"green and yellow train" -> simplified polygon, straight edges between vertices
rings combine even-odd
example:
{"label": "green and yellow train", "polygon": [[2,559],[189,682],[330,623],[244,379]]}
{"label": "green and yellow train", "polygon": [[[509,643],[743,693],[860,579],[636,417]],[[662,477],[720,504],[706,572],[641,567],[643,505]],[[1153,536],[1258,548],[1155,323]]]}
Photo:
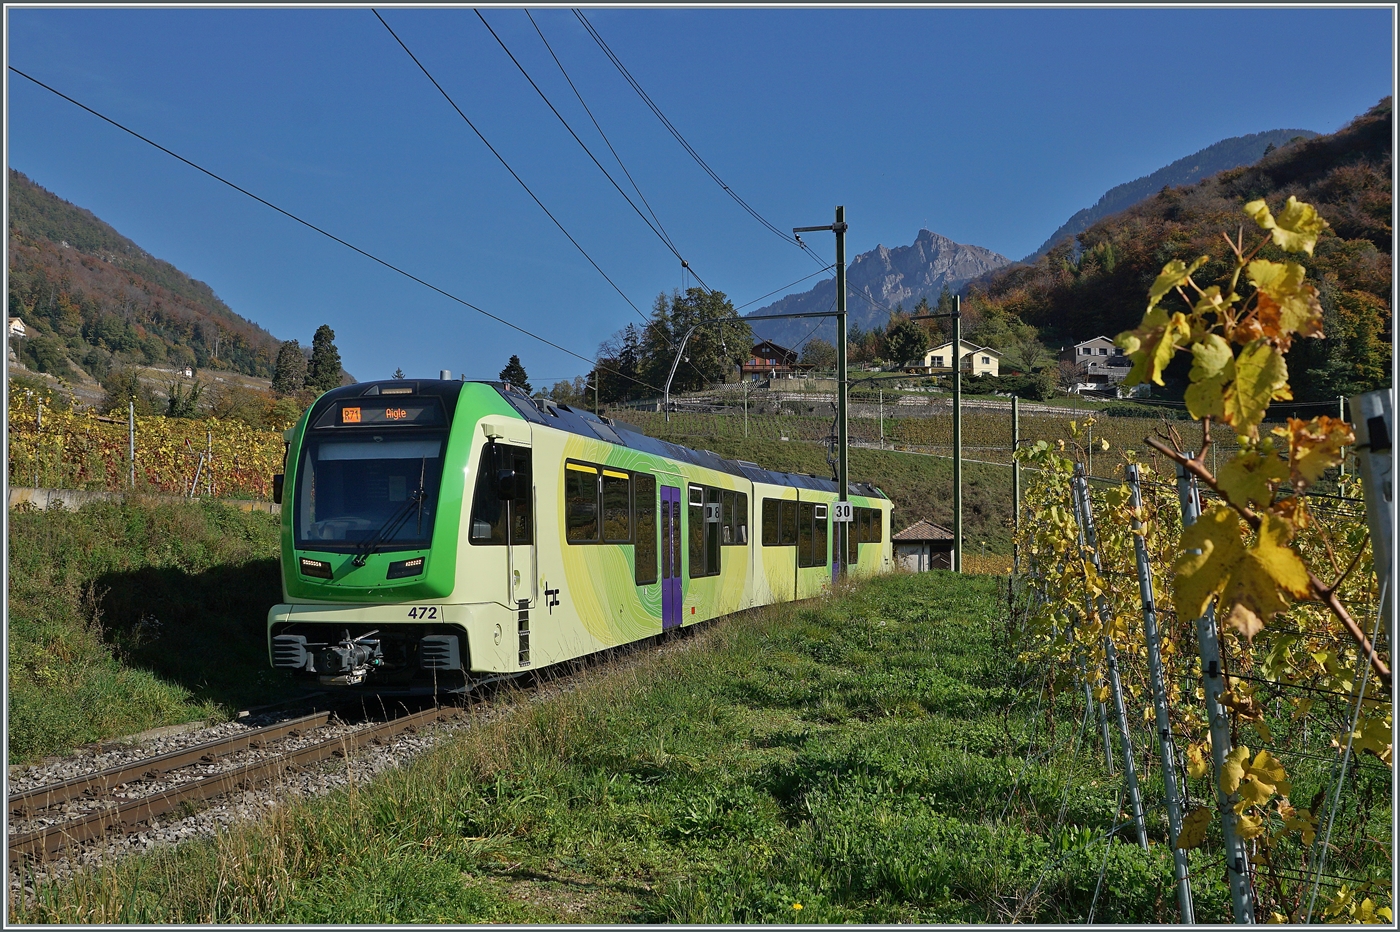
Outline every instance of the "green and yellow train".
{"label": "green and yellow train", "polygon": [[322,395],[288,434],[285,473],[274,483],[282,509],[281,547],[284,602],[268,611],[268,644],[272,666],[329,684],[388,690],[457,689],[478,678],[536,669],[755,606],[818,596],[843,567],[850,577],[891,571],[890,500],[874,486],[852,483],[847,498],[852,511],[845,555],[833,548],[838,486],[828,479],[774,472],[646,436],[618,421],[527,396],[505,383],[384,380],[341,387]]}

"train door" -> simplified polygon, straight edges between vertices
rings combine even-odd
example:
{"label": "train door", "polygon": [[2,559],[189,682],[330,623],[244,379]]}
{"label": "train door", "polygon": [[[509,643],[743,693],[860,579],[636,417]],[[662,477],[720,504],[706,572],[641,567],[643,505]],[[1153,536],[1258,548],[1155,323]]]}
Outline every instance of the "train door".
{"label": "train door", "polygon": [[535,486],[532,468],[532,457],[530,448],[513,447],[502,459],[501,468],[513,472],[513,493],[506,502],[511,530],[509,544],[509,583],[511,598],[518,609],[526,609],[534,606],[538,599],[537,550],[534,521]]}
{"label": "train door", "polygon": [[663,630],[679,626],[682,618],[681,545],[681,492],[680,488],[663,485],[660,490],[660,558],[662,597],[662,614]]}

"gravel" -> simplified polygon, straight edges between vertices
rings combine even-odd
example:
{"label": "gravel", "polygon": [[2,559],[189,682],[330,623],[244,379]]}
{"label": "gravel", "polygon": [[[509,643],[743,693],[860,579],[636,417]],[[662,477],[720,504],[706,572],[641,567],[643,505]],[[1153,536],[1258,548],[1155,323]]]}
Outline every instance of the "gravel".
{"label": "gravel", "polygon": [[[211,837],[224,827],[255,819],[290,800],[328,794],[341,787],[368,782],[386,770],[403,765],[450,736],[473,727],[506,708],[506,703],[477,702],[471,715],[434,722],[366,746],[346,759],[335,758],[285,774],[273,782],[212,801],[194,815],[158,820],[142,831],[72,846],[41,864],[33,862],[27,877],[19,871],[28,861],[17,858],[11,865],[9,883],[11,894],[31,899],[36,881],[60,880],[118,858],[199,837]],[[250,717],[199,729],[82,749],[72,756],[9,769],[10,795],[232,735],[306,713],[302,709],[291,715]],[[305,746],[360,727],[333,719],[332,723],[262,749],[254,749],[181,769],[155,781],[133,781],[112,793],[116,798],[136,798],[245,764],[291,748]],[[101,801],[77,799],[65,803],[60,813],[49,810],[31,819],[12,819],[9,824],[10,836],[68,819],[101,805]],[[538,701],[577,688],[585,677],[568,674],[533,687],[530,701]],[[641,653],[677,651],[694,642],[685,637],[631,653],[620,654],[605,664],[612,668]]]}

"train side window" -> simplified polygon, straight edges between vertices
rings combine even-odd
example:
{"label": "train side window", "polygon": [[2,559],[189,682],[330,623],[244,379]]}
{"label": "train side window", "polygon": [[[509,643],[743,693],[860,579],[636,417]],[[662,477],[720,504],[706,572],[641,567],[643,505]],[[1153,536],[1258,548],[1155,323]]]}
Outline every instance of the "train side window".
{"label": "train side window", "polygon": [[737,543],[735,532],[736,523],[735,518],[736,494],[731,491],[722,492],[723,500],[723,505],[721,529],[721,544],[730,545]]}
{"label": "train side window", "polygon": [[874,542],[883,543],[884,519],[885,513],[883,509],[876,509],[873,523],[874,533]]}
{"label": "train side window", "polygon": [[776,546],[780,544],[780,500],[765,497],[762,501],[762,546]]}
{"label": "train side window", "polygon": [[859,541],[863,543],[872,541],[871,520],[871,509],[865,508],[860,508],[860,530]]}
{"label": "train side window", "polygon": [[859,558],[860,526],[860,512],[863,510],[857,507],[853,509],[853,520],[846,524],[846,564],[851,565],[857,563]]}
{"label": "train side window", "polygon": [[630,511],[631,505],[630,475],[626,473],[605,468],[602,473],[603,538],[606,543],[631,543]]}
{"label": "train side window", "polygon": [[502,444],[490,443],[483,449],[478,466],[470,524],[469,541],[476,545],[504,544],[506,540],[507,507],[497,491],[497,478],[501,470],[511,469],[516,473],[515,490],[510,510],[515,522],[511,537],[514,544],[530,544],[533,536],[531,454],[529,449]]}
{"label": "train side window", "polygon": [[638,473],[634,478],[636,546],[634,551],[635,569],[635,580],[637,585],[647,585],[657,582],[657,569],[656,482],[653,476]]}
{"label": "train side window", "polygon": [[781,501],[780,541],[781,545],[789,546],[798,544],[798,503],[794,501]]}
{"label": "train side window", "polygon": [[705,542],[704,489],[698,486],[690,486],[688,496],[688,526],[687,530],[689,565],[689,576],[693,578],[705,576]]}
{"label": "train side window", "polygon": [[812,560],[812,566],[823,566],[827,565],[828,543],[828,507],[823,504],[817,504],[815,508],[813,524],[814,530],[814,538]]}
{"label": "train side window", "polygon": [[797,503],[798,555],[798,567],[810,567],[818,564],[813,561],[814,540],[815,508],[814,503]]}
{"label": "train side window", "polygon": [[599,476],[597,468],[566,462],[565,479],[566,537],[570,543],[596,542],[599,537]]}
{"label": "train side window", "polygon": [[740,492],[736,493],[735,534],[734,543],[741,545],[748,545],[749,541],[748,526],[748,500],[747,493]]}
{"label": "train side window", "polygon": [[723,517],[722,490],[711,488],[706,488],[705,540],[706,544],[706,575],[719,575],[721,564],[721,533]]}

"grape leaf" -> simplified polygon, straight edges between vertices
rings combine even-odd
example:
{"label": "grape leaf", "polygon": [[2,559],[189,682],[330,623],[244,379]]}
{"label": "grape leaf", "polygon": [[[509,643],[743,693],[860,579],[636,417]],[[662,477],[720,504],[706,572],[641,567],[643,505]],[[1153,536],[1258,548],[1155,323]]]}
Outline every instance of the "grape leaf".
{"label": "grape leaf", "polygon": [[1256,541],[1229,570],[1229,577],[1224,586],[1222,601],[1231,605],[1224,621],[1251,640],[1272,616],[1287,609],[1287,604],[1280,591],[1302,597],[1310,592],[1310,582],[1306,568],[1296,553],[1287,546],[1292,530],[1286,523],[1266,512],[1260,515],[1261,525]]}
{"label": "grape leaf", "polygon": [[1224,587],[1228,573],[1243,556],[1245,551],[1241,536],[1239,519],[1233,511],[1225,505],[1215,504],[1192,525],[1183,531],[1181,539],[1182,553],[1175,562],[1174,590],[1178,609],[1186,618],[1198,618],[1202,616],[1211,596]]}
{"label": "grape leaf", "polygon": [[1225,384],[1234,378],[1235,368],[1234,355],[1228,343],[1217,334],[1209,333],[1191,346],[1193,361],[1189,376],[1190,384],[1185,393],[1185,400],[1189,411],[1194,418],[1224,415],[1223,393]]}
{"label": "grape leaf", "polygon": [[1187,850],[1198,847],[1204,842],[1207,829],[1213,820],[1211,810],[1203,806],[1197,806],[1185,815],[1176,843],[1177,848]]}
{"label": "grape leaf", "polygon": [[1198,743],[1192,743],[1186,748],[1187,766],[1188,774],[1194,778],[1201,778],[1208,772],[1209,766],[1205,756],[1205,747]]}
{"label": "grape leaf", "polygon": [[1172,260],[1165,265],[1162,272],[1155,280],[1149,291],[1149,301],[1148,310],[1150,311],[1169,293],[1184,282],[1198,269],[1209,260],[1209,256],[1200,256],[1189,267],[1179,260]]}
{"label": "grape leaf", "polygon": [[1258,836],[1264,831],[1263,818],[1241,814],[1236,816],[1236,835],[1242,840],[1247,840]]}
{"label": "grape leaf", "polygon": [[1178,342],[1188,340],[1190,333],[1190,326],[1185,316],[1179,312],[1169,315],[1165,310],[1153,306],[1147,311],[1139,328],[1118,334],[1115,342],[1134,363],[1123,384],[1129,386],[1139,384],[1149,379],[1157,385],[1163,385],[1161,374],[1173,357]]}
{"label": "grape leaf", "polygon": [[1288,477],[1288,469],[1281,458],[1274,453],[1272,442],[1267,440],[1254,450],[1238,452],[1219,469],[1217,481],[1232,503],[1243,507],[1251,503],[1265,508],[1273,502],[1275,483]]}
{"label": "grape leaf", "polygon": [[1281,800],[1278,807],[1285,832],[1297,831],[1301,833],[1301,839],[1304,845],[1311,846],[1315,838],[1316,819],[1308,809],[1296,809],[1285,801]]}
{"label": "grape leaf", "polygon": [[1275,244],[1286,251],[1295,252],[1305,252],[1311,256],[1317,240],[1323,230],[1328,227],[1327,222],[1319,216],[1311,205],[1297,201],[1296,197],[1290,195],[1283,210],[1275,219],[1264,200],[1255,200],[1245,205],[1244,211],[1252,217],[1261,228],[1269,231]]}
{"label": "grape leaf", "polygon": [[1326,471],[1341,462],[1341,448],[1354,443],[1355,437],[1351,426],[1341,419],[1320,415],[1308,421],[1290,418],[1286,429],[1276,429],[1276,433],[1286,433],[1289,441],[1289,457],[1290,475],[1293,486],[1300,493],[1315,481]]}
{"label": "grape leaf", "polygon": [[1226,794],[1233,794],[1237,792],[1246,772],[1246,764],[1249,758],[1249,748],[1244,745],[1239,745],[1228,752],[1220,774],[1220,787]]}
{"label": "grape leaf", "polygon": [[1224,418],[1240,436],[1257,437],[1257,428],[1270,401],[1291,399],[1292,395],[1287,383],[1287,368],[1283,357],[1275,347],[1263,340],[1255,340],[1242,348],[1235,361],[1235,378],[1224,394]]}
{"label": "grape leaf", "polygon": [[1320,336],[1322,331],[1322,311],[1316,288],[1305,281],[1306,269],[1296,262],[1279,263],[1266,260],[1255,260],[1248,265],[1248,277],[1258,290],[1255,313],[1234,337],[1241,343],[1261,337],[1274,341],[1281,351],[1286,352],[1294,335],[1305,336]]}

